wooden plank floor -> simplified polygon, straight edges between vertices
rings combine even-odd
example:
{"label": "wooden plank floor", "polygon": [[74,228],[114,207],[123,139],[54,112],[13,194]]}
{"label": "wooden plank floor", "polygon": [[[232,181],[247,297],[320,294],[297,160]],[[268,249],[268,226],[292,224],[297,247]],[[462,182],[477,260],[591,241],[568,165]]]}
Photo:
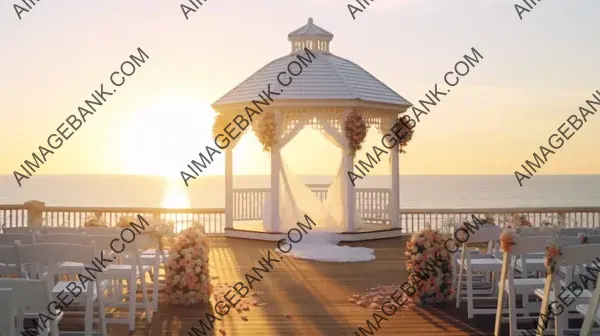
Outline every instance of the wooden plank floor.
{"label": "wooden plank floor", "polygon": [[[244,321],[236,311],[232,311],[220,321],[216,321],[215,328],[207,335],[219,335],[218,329],[224,329],[228,335],[354,335],[358,327],[366,327],[365,320],[371,318],[374,310],[357,306],[347,300],[353,294],[364,293],[365,289],[380,285],[400,285],[406,280],[404,248],[406,244],[406,237],[348,244],[350,246],[361,246],[375,249],[376,261],[361,263],[327,263],[299,260],[286,256],[259,282],[255,282],[253,291],[265,292],[260,298],[267,306],[251,307],[250,311],[244,312],[249,321]],[[373,335],[414,335],[425,336],[492,335],[493,316],[468,320],[464,308],[456,309],[452,303],[444,306],[410,308],[401,310],[381,323],[381,328]],[[227,238],[211,238],[210,264],[214,284],[227,282],[231,285],[244,279],[244,274],[249,272],[261,257],[266,257],[268,250],[274,251],[275,243]],[[188,330],[194,326],[198,327],[198,319],[213,310],[207,304],[188,307],[177,307],[161,304],[150,325],[146,325],[139,312],[134,335],[164,336],[169,335],[187,335]],[[129,335],[126,325],[109,325],[109,335],[121,336]],[[66,330],[74,327],[72,319],[61,324]],[[285,317],[286,312],[291,318]]]}

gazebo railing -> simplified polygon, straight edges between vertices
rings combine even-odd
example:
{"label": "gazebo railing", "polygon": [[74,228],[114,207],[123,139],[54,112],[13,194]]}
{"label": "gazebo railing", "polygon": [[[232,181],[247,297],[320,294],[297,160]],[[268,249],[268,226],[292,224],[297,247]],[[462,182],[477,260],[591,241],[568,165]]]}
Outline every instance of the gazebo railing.
{"label": "gazebo railing", "polygon": [[[367,189],[356,189],[356,206],[364,222],[383,223],[389,222],[389,216],[387,212],[387,207],[391,198],[391,192],[389,189],[377,188],[371,188]],[[269,189],[263,188],[247,188],[243,189],[233,189],[233,216],[236,221],[258,220],[262,219],[264,205],[269,193]],[[308,185],[312,192],[316,195],[319,200],[324,201],[327,197],[327,185],[322,185],[315,184]]]}

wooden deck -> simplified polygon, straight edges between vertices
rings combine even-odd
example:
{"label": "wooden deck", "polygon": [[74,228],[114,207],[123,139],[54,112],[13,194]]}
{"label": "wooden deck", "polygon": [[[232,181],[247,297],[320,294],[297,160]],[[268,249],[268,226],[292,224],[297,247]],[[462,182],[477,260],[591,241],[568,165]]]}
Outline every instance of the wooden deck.
{"label": "wooden deck", "polygon": [[[216,322],[215,327],[208,335],[220,335],[218,329],[223,329],[229,335],[355,335],[359,327],[367,327],[365,320],[372,319],[373,309],[359,307],[347,300],[354,293],[364,293],[365,289],[379,285],[402,284],[407,278],[404,265],[404,248],[407,238],[395,238],[346,245],[375,248],[376,261],[361,263],[326,263],[298,260],[287,256],[274,265],[274,269],[259,282],[255,282],[253,291],[261,291],[265,293],[260,299],[267,306],[253,307],[245,313],[249,321],[244,321],[236,311],[232,311],[220,321]],[[444,306],[402,309],[386,320],[381,321],[381,328],[372,335],[414,335],[425,336],[492,335],[493,316],[467,320],[465,309],[456,309],[452,303]],[[212,282],[231,285],[244,279],[244,275],[275,247],[275,243],[228,238],[211,238],[211,276],[219,277]],[[207,305],[199,305],[191,307],[174,307],[161,304],[148,327],[138,313],[137,326],[134,335],[188,335],[187,331],[194,326],[198,327],[198,319],[213,310]],[[109,336],[123,336],[129,334],[126,325],[109,325]],[[60,325],[70,329],[75,321],[69,320]],[[291,318],[284,317],[287,312]]]}

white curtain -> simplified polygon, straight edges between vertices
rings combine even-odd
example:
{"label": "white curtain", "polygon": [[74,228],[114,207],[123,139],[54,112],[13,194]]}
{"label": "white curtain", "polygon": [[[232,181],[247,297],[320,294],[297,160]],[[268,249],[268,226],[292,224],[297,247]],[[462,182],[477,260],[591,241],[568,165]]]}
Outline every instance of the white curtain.
{"label": "white curtain", "polygon": [[[368,261],[375,259],[372,249],[343,247],[336,246],[340,239],[339,233],[345,231],[347,227],[345,197],[345,175],[341,162],[337,173],[327,191],[327,199],[322,203],[313,192],[288,168],[282,155],[281,162],[279,200],[279,232],[286,232],[290,229],[297,227],[297,222],[307,223],[303,215],[307,215],[317,224],[315,228],[303,237],[301,242],[294,244],[290,254],[298,258],[336,262]],[[345,153],[346,140],[341,134],[331,127],[324,125],[326,138]],[[271,200],[269,195],[266,200],[263,212],[263,223],[265,231],[274,232],[276,226],[271,221]],[[360,214],[355,210],[354,217],[356,227],[360,227],[361,221]]]}

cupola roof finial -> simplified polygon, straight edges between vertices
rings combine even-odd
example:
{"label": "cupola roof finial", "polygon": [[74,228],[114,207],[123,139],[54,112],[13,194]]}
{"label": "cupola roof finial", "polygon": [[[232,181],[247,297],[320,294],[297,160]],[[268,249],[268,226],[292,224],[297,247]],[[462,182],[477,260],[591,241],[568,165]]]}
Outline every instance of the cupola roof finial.
{"label": "cupola roof finial", "polygon": [[329,44],[334,35],[322,28],[314,24],[313,18],[309,17],[307,24],[290,33],[288,36],[289,41],[292,42],[292,53],[304,50],[305,48],[316,51],[329,53]]}

